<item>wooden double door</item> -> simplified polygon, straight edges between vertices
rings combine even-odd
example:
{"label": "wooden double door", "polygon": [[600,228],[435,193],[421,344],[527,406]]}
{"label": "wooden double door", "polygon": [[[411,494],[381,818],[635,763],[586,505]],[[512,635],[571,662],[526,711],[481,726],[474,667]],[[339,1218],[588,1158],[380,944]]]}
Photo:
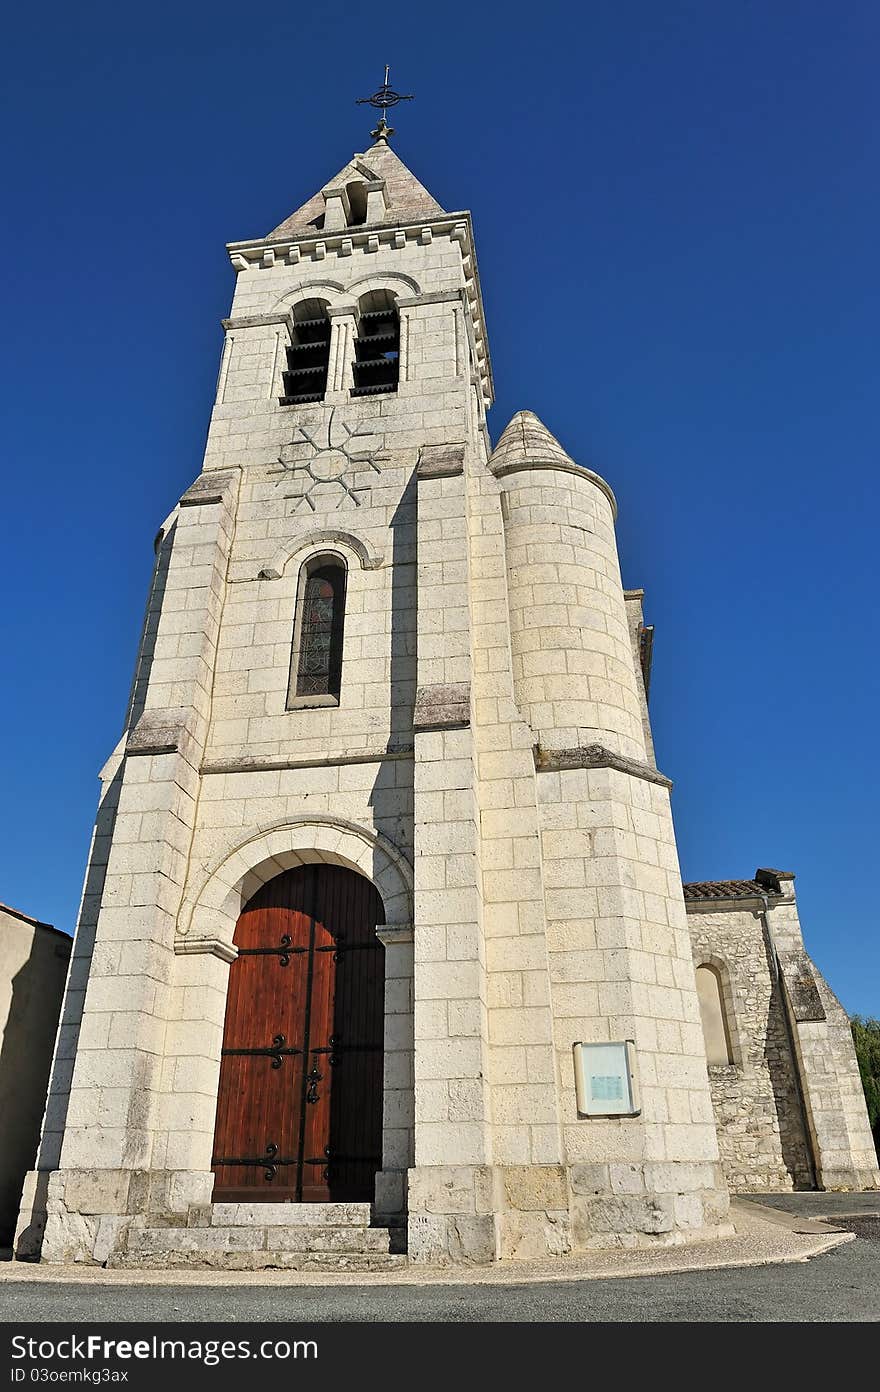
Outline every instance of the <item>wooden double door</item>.
{"label": "wooden double door", "polygon": [[285,872],[263,886],[242,911],[234,936],[239,955],[230,967],[212,1166],[215,1174],[215,1201],[371,1201],[382,1152],[384,950],[374,931],[384,920],[383,904],[375,888],[364,877],[342,867],[314,864]]}

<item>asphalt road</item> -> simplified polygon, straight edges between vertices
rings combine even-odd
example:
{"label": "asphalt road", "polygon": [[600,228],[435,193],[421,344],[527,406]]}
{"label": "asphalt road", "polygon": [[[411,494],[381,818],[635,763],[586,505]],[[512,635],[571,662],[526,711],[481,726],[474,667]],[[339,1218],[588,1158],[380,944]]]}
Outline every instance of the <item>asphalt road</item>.
{"label": "asphalt road", "polygon": [[644,1322],[880,1322],[880,1224],[858,1220],[866,1235],[806,1263],[648,1277],[523,1285],[454,1285],[343,1287],[207,1287],[131,1286],[5,1281],[0,1286],[0,1322],[95,1322],[132,1321],[285,1322],[317,1324],[340,1322],[595,1322],[599,1321]]}
{"label": "asphalt road", "polygon": [[816,1219],[861,1214],[880,1215],[880,1191],[846,1192],[801,1191],[784,1193],[745,1193],[737,1196],[751,1203],[765,1206],[794,1215]]}

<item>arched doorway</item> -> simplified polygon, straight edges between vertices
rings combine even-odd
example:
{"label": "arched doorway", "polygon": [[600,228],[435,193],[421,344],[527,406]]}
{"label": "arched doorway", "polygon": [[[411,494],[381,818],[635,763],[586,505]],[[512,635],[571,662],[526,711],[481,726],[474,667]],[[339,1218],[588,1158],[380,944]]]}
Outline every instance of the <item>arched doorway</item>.
{"label": "arched doorway", "polygon": [[251,898],[238,919],[234,940],[239,954],[230,969],[212,1162],[215,1200],[320,1202],[372,1200],[375,1172],[381,1167],[384,998],[384,951],[374,929],[385,921],[382,900],[372,884],[354,871],[334,865],[312,864],[287,871],[268,882]]}

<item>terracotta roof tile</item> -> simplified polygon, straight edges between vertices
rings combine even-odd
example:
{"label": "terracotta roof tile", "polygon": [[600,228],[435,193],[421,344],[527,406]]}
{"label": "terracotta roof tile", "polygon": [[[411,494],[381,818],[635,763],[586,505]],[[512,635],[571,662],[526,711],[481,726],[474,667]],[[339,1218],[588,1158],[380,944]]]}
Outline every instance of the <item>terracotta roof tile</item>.
{"label": "terracotta roof tile", "polygon": [[756,880],[729,880],[712,882],[694,882],[682,884],[685,900],[720,900],[742,898],[754,898],[766,893],[768,898],[780,897],[780,891],[764,885]]}

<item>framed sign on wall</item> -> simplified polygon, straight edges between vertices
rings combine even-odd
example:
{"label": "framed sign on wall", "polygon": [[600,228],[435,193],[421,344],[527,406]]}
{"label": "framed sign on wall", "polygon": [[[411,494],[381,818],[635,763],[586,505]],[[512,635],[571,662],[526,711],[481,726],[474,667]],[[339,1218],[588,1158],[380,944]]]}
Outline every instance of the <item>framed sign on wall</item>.
{"label": "framed sign on wall", "polygon": [[593,1043],[576,1042],[573,1046],[576,1092],[578,1113],[581,1117],[636,1116],[640,1111],[634,1040]]}

